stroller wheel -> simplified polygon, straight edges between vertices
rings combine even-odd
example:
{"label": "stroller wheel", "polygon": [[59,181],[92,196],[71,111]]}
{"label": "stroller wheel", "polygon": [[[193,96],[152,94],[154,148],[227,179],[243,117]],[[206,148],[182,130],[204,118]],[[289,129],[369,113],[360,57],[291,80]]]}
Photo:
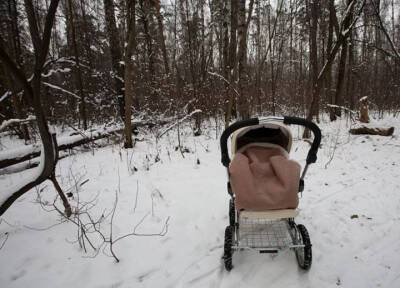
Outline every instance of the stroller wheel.
{"label": "stroller wheel", "polygon": [[233,226],[227,226],[225,230],[225,236],[224,249],[224,253],[223,257],[225,268],[228,272],[229,271],[233,268],[232,261],[232,256],[233,252],[232,248],[233,236]]}
{"label": "stroller wheel", "polygon": [[232,199],[230,199],[229,204],[229,224],[230,226],[234,226],[235,224],[235,207],[234,200]]}
{"label": "stroller wheel", "polygon": [[305,226],[300,224],[296,226],[299,233],[299,244],[303,244],[306,246],[299,248],[298,247],[295,251],[298,264],[301,269],[305,270],[309,270],[311,266],[312,260],[312,250],[310,238],[307,230]]}

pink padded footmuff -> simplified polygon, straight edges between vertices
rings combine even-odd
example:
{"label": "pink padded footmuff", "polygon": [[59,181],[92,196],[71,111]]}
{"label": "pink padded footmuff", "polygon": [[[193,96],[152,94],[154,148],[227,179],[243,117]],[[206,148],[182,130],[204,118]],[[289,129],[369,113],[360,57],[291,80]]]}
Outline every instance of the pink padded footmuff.
{"label": "pink padded footmuff", "polygon": [[230,179],[232,190],[235,195],[235,205],[238,210],[260,211],[282,209],[295,209],[298,205],[298,192],[301,167],[296,161],[290,160],[285,152],[280,149],[252,146],[236,153],[229,167]]}

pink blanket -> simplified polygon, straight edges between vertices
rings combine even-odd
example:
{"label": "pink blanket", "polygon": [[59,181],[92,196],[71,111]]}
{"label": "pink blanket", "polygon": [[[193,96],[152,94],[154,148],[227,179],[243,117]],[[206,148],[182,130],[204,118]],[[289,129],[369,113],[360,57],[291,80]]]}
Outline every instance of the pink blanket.
{"label": "pink blanket", "polygon": [[298,192],[301,166],[296,162],[288,159],[284,152],[276,148],[267,148],[254,146],[246,148],[243,152],[236,153],[229,167],[230,175],[230,179],[232,190],[236,197],[235,204],[238,210],[244,209],[254,211],[260,211],[280,209],[295,209],[298,205]]}

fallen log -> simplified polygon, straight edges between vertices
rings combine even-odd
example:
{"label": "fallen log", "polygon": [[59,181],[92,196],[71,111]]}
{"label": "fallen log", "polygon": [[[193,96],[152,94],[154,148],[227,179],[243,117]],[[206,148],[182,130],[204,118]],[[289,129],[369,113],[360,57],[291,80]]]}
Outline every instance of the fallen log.
{"label": "fallen log", "polygon": [[360,126],[362,127],[353,128],[349,130],[350,133],[354,135],[374,135],[387,136],[391,136],[394,132],[394,127],[386,128],[370,127],[364,126]]}
{"label": "fallen log", "polygon": [[[83,133],[75,133],[72,135],[64,137],[57,138],[58,150],[61,151],[66,150],[112,136],[113,135],[121,134],[123,131],[123,127],[116,127],[118,128],[107,129],[100,131],[99,130],[88,132],[91,135],[87,135]],[[33,159],[40,156],[40,152],[41,146],[36,144],[32,144],[14,149],[0,152],[0,169],[1,169],[29,160]],[[134,129],[141,126],[154,127],[152,126],[167,124],[166,120],[165,122],[159,123],[138,122],[134,123]]]}
{"label": "fallen log", "polygon": [[[0,169],[2,169],[25,161],[33,159],[40,156],[40,146],[35,144],[11,150],[5,151],[0,153]],[[59,144],[58,147],[59,151],[71,149],[75,147],[108,137],[116,133],[121,132],[121,129],[114,131],[108,131],[104,133],[100,133],[98,132],[93,135],[86,137],[82,135],[75,135],[67,137],[63,137],[57,140]]]}

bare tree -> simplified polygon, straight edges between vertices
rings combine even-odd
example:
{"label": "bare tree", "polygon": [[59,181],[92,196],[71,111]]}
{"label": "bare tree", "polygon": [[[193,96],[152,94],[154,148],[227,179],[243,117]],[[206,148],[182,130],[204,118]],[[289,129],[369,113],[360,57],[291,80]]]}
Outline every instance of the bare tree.
{"label": "bare tree", "polygon": [[[48,53],[52,27],[59,2],[59,0],[51,0],[45,19],[45,23],[42,36],[40,35],[39,28],[33,4],[31,0],[24,0],[26,12],[28,19],[30,33],[34,50],[35,62],[33,76],[30,82],[24,74],[24,73],[10,57],[6,52],[2,40],[0,42],[0,59],[7,68],[20,83],[23,88],[28,101],[32,104],[42,142],[42,155],[41,164],[38,169],[38,172],[35,178],[30,179],[25,183],[21,184],[15,191],[11,191],[5,196],[0,204],[0,215],[3,215],[10,206],[21,196],[47,179],[51,179],[55,183],[54,171],[58,156],[57,145],[55,135],[50,133],[45,114],[41,102],[41,91],[42,73]],[[67,215],[70,215],[71,211],[68,202],[64,202]],[[64,193],[60,189],[60,196]]]}
{"label": "bare tree", "polygon": [[[352,16],[354,7],[358,1],[356,0],[351,0],[347,6],[346,11],[340,24],[339,31],[337,35],[337,39],[332,49],[327,56],[327,59],[323,67],[319,73],[317,78],[312,88],[312,97],[310,107],[306,118],[309,120],[312,120],[319,96],[319,93],[322,86],[322,83],[329,68],[332,64],[340,48],[347,39],[352,28],[356,22],[365,4],[365,0],[361,1],[360,7],[353,20],[349,25],[349,20]],[[304,132],[303,137],[310,137],[310,132],[307,128]]]}

